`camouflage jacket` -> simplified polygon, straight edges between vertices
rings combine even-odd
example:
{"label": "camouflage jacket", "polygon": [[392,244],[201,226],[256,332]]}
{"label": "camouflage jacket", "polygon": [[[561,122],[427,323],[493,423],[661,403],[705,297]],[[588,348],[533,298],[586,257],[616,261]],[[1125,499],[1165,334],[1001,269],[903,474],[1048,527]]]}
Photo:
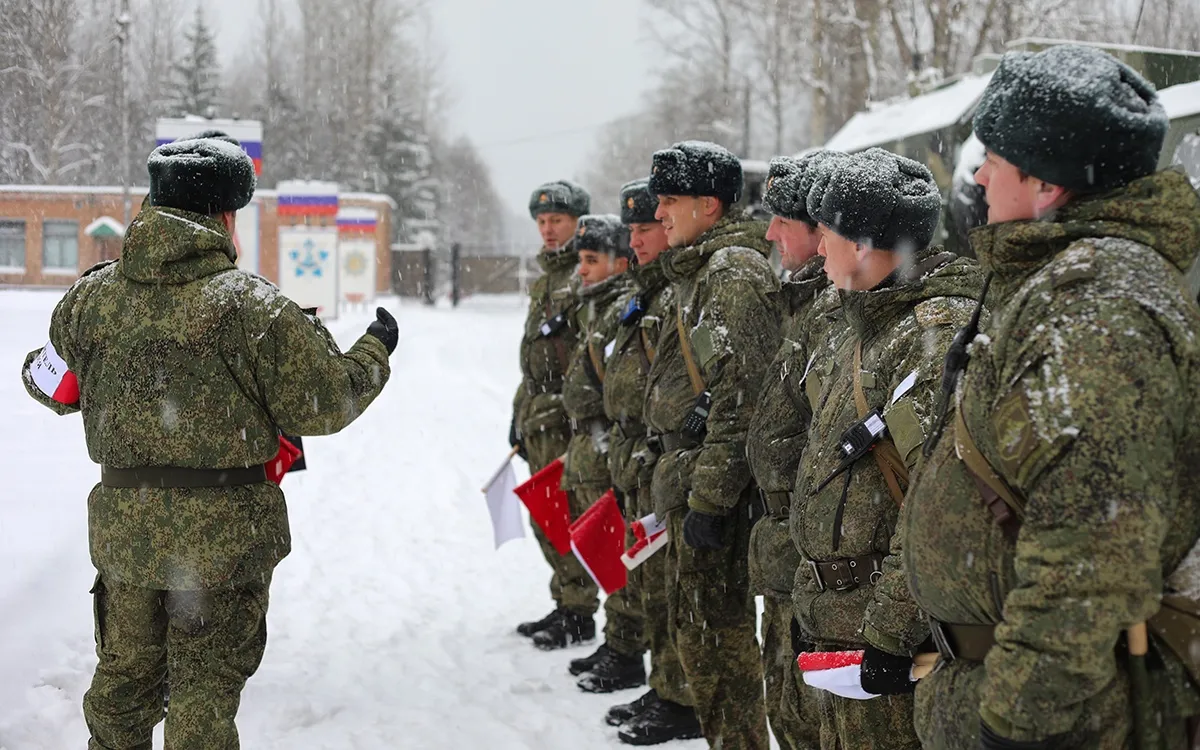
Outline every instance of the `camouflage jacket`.
{"label": "camouflage jacket", "polygon": [[661,516],[683,506],[708,514],[728,514],[740,500],[751,481],[745,450],[747,432],[765,368],[779,344],[779,280],[766,259],[769,249],[763,225],[735,212],[724,217],[690,246],[668,250],[659,260],[674,288],[676,305],[663,325],[656,356],[649,375],[645,419],[648,429],[658,434],[679,432],[696,399],[680,345],[676,316],[681,315],[693,356],[711,396],[706,436],[698,448],[664,453],[656,465],[652,487],[655,511]]}
{"label": "camouflage jacket", "polygon": [[[820,489],[816,489],[843,461],[839,438],[861,418],[856,402],[854,363],[857,344],[862,343],[860,382],[869,408],[881,409],[891,439],[909,471],[913,468],[932,423],[939,392],[943,357],[957,329],[969,321],[983,282],[975,262],[958,258],[935,247],[917,253],[910,268],[901,269],[873,291],[840,292],[845,323],[839,334],[819,344],[810,356],[805,390],[814,396],[811,432],[799,463],[790,526],[792,539],[806,561],[829,562],[872,555],[896,556],[903,545],[896,528],[899,509],[872,451]],[[907,583],[898,569],[871,584],[869,570],[858,587],[843,591],[819,587],[808,564],[796,570],[793,597],[796,617],[811,639],[826,644],[861,647],[865,641],[892,654],[910,653],[928,636],[928,628],[907,592]]]}
{"label": "camouflage jacket", "polygon": [[[539,253],[537,260],[543,272],[530,289],[530,300],[519,357],[523,377],[514,399],[514,419],[519,434],[531,434],[540,430],[553,429],[566,431],[569,427],[562,402],[563,381],[579,336],[574,327],[574,313],[577,302],[576,269],[579,257],[572,241],[560,250]],[[554,335],[544,337],[541,333],[542,325],[561,313],[566,315],[568,325]]]}
{"label": "camouflage jacket", "polygon": [[[747,458],[757,486],[766,493],[789,492],[793,489],[800,457],[807,439],[812,412],[803,384],[810,334],[817,342],[832,334],[832,320],[841,301],[824,273],[824,259],[817,255],[782,284],[780,297],[783,309],[781,345],[767,368],[747,438]],[[800,557],[790,537],[786,516],[763,518],[751,531],[749,568],[754,592],[785,598],[790,597],[796,570],[800,564]]]}
{"label": "camouflage jacket", "polygon": [[[80,381],[80,402],[71,408],[50,400],[32,383],[27,369],[36,352],[27,357],[23,377],[28,393],[60,414],[81,410],[90,459],[113,468],[167,467],[230,468],[263,464],[277,454],[279,430],[298,435],[329,435],[349,425],[379,394],[390,374],[387,349],[373,336],[365,335],[344,355],[322,325],[261,278],[235,269],[235,250],[224,225],[208,217],[168,208],[147,208],[131,223],[120,260],[91,269],[66,294],[51,315],[50,341]],[[265,483],[229,488],[95,488],[89,499],[89,531],[93,564],[106,575],[131,584],[160,589],[198,589],[263,575],[291,550],[284,495],[275,484]]]}
{"label": "camouflage jacket", "polygon": [[563,385],[563,405],[572,425],[572,436],[566,455],[562,486],[568,489],[580,486],[610,488],[611,480],[608,469],[609,425],[604,413],[602,381],[606,378],[604,361],[607,345],[613,340],[625,297],[633,287],[633,280],[628,274],[621,274],[589,287],[583,287],[579,293],[580,303],[575,313],[575,328],[581,333]]}
{"label": "camouflage jacket", "polygon": [[[619,325],[613,343],[612,353],[607,361],[604,394],[605,413],[612,422],[610,437],[609,468],[613,484],[628,495],[649,487],[657,455],[647,446],[643,410],[645,404],[647,376],[657,355],[656,345],[664,328],[671,323],[674,315],[674,295],[661,263],[655,262],[645,266],[634,266],[629,272],[637,284],[636,291],[643,313],[626,324]],[[648,492],[638,496],[636,512],[641,516],[653,511]]]}
{"label": "camouflage jacket", "polygon": [[988,295],[993,314],[972,346],[970,363],[957,391],[967,432],[992,468],[1025,501],[1024,520],[1015,542],[997,525],[955,452],[954,417],[915,481],[902,521],[906,536],[904,564],[915,599],[932,617],[955,624],[999,624],[977,696],[978,713],[998,733],[1018,740],[1039,739],[1099,723],[1127,726],[1128,718],[1105,719],[1099,706],[1112,705],[1112,692],[1125,694],[1114,646],[1122,631],[1156,613],[1165,575],[1172,571],[1200,534],[1200,339],[1200,314],[1180,285],[1200,246],[1200,200],[1181,173],[1170,171],[1149,176],[1107,195],[1077,199],[1044,221],[993,224],[973,230],[971,240],[983,267],[994,276]]}

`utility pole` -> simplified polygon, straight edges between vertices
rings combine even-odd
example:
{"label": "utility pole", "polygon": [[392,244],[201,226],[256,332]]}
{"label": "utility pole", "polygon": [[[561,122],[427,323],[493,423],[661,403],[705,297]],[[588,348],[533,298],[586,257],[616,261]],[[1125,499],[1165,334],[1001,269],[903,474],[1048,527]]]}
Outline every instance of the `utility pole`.
{"label": "utility pole", "polygon": [[129,27],[132,21],[129,11],[129,0],[122,0],[120,13],[116,20],[118,28],[117,37],[120,61],[120,95],[121,117],[122,163],[123,224],[127,231],[131,218],[131,201],[129,180],[130,168],[129,102],[128,85],[128,45]]}
{"label": "utility pole", "polygon": [[749,158],[751,148],[752,94],[752,89],[749,77],[744,80],[745,89],[743,105],[743,135],[742,152],[741,157],[744,159]]}

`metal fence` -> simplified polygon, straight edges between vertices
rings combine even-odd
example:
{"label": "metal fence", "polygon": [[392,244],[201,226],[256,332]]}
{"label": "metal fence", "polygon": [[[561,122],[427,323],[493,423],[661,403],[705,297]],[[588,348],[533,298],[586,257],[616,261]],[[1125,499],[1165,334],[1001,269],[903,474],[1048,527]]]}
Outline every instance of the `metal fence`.
{"label": "metal fence", "polygon": [[479,294],[525,294],[529,285],[541,272],[534,253],[514,254],[508,245],[486,246],[455,244],[445,251],[398,244],[392,246],[392,289],[399,296],[421,298],[431,305],[440,297],[448,297],[454,305],[464,297]]}

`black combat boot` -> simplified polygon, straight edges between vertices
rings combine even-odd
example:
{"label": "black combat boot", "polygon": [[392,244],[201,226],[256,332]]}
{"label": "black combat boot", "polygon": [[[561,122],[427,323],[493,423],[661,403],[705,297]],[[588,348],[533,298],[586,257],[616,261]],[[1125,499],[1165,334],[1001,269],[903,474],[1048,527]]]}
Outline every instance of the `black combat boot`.
{"label": "black combat boot", "polygon": [[659,700],[655,689],[650,690],[631,703],[618,704],[610,708],[605,717],[605,722],[611,726],[619,726],[628,722],[641,714]]}
{"label": "black combat boot", "polygon": [[643,655],[627,656],[610,649],[600,660],[591,672],[576,683],[582,691],[593,693],[608,693],[638,687],[647,683]]}
{"label": "black combat boot", "polygon": [[639,715],[620,727],[618,738],[622,743],[640,746],[660,744],[674,740],[703,738],[703,735],[698,718],[693,708],[660,699]]}
{"label": "black combat boot", "polygon": [[572,660],[569,664],[568,670],[571,675],[577,676],[592,671],[602,659],[610,650],[607,644],[601,644],[593,653],[588,656]]}
{"label": "black combat boot", "polygon": [[533,637],[535,634],[544,630],[557,620],[561,611],[558,607],[539,620],[520,623],[516,629],[519,634],[528,637]]}
{"label": "black combat boot", "polygon": [[569,610],[563,609],[549,626],[533,635],[534,645],[543,650],[555,650],[564,648],[570,645],[585,643],[595,639],[595,623],[592,615],[582,615]]}

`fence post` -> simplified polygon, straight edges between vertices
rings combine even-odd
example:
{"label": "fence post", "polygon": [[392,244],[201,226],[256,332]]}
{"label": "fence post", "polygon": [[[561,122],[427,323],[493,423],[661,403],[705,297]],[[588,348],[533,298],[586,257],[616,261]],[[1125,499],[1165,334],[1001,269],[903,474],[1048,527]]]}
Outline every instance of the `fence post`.
{"label": "fence post", "polygon": [[461,244],[456,242],[451,245],[451,299],[453,307],[457,307],[461,297],[460,271],[461,249]]}
{"label": "fence post", "polygon": [[435,305],[434,291],[435,273],[431,248],[426,248],[422,250],[424,269],[424,286],[423,293],[425,305]]}

